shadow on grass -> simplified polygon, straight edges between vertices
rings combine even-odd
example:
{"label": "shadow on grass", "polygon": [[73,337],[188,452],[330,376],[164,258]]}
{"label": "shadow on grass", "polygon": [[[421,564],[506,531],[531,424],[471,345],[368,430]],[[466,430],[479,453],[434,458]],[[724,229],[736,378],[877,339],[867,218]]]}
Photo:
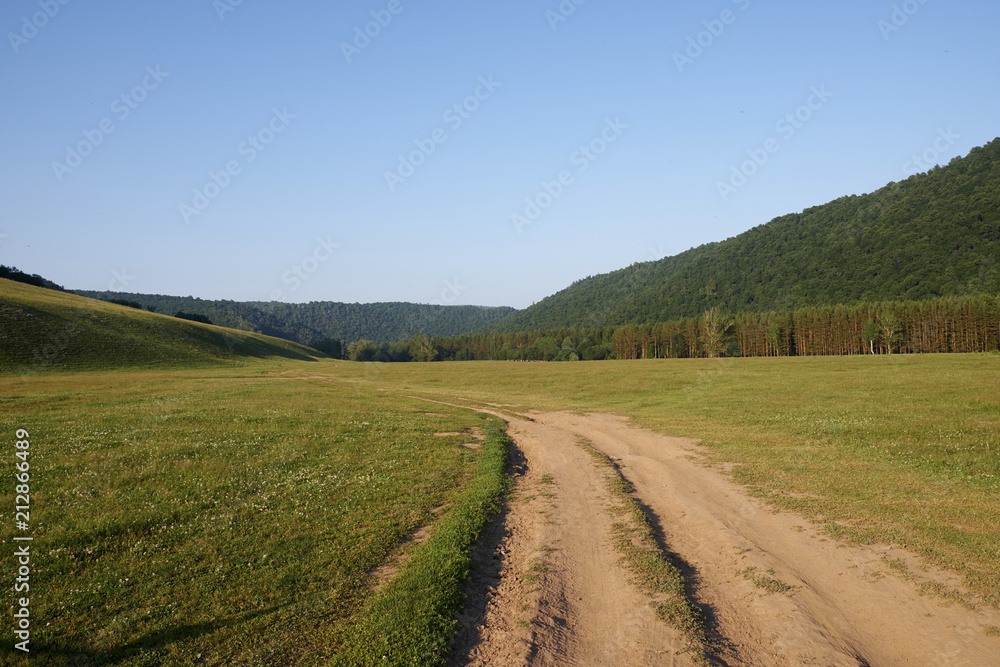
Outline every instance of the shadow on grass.
{"label": "shadow on grass", "polygon": [[32,641],[31,654],[32,665],[47,665],[72,667],[96,667],[100,665],[116,665],[136,657],[143,653],[154,652],[173,644],[198,638],[228,627],[233,627],[276,612],[286,605],[281,605],[270,608],[241,614],[229,619],[180,625],[163,630],[151,632],[131,642],[89,655],[86,646],[80,645],[38,642]]}

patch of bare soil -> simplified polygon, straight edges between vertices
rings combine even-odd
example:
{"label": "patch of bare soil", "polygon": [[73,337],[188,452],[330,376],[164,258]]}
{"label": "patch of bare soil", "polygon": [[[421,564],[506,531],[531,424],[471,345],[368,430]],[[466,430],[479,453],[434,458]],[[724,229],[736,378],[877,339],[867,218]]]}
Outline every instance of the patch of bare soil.
{"label": "patch of bare soil", "polygon": [[[382,565],[370,572],[369,577],[369,589],[373,591],[380,590],[397,575],[401,566],[410,560],[413,549],[427,541],[431,534],[433,524],[429,524],[420,527],[406,539],[397,546]],[[430,514],[436,518],[447,506],[439,506],[430,510]]]}
{"label": "patch of bare soil", "polygon": [[605,487],[605,474],[569,431],[531,422],[512,419],[510,432],[523,459],[503,526],[493,526],[493,539],[487,533],[469,589],[470,605],[460,619],[461,628],[451,665],[499,666],[506,665],[694,665],[685,651],[685,638],[656,618],[649,598],[632,585],[611,540],[612,517],[605,510],[613,502]]}
{"label": "patch of bare soil", "polygon": [[[667,547],[690,567],[692,593],[722,645],[714,661],[719,665],[893,667],[901,665],[976,666],[1000,665],[1000,639],[985,636],[984,627],[1000,625],[996,611],[973,611],[917,592],[922,580],[957,587],[956,577],[919,565],[919,558],[886,546],[845,546],[825,537],[799,516],[777,510],[752,497],[715,467],[701,465],[701,451],[694,442],[628,427],[623,419],[611,416],[547,413],[527,421],[506,416],[522,462],[508,510],[482,544],[452,665],[692,665],[682,637],[654,616],[648,599],[632,585],[610,541],[609,501],[602,474],[579,443],[585,441],[614,460],[661,531]],[[905,577],[889,564],[902,561],[911,565]]]}
{"label": "patch of bare soil", "polygon": [[380,590],[397,575],[401,566],[411,558],[409,550],[403,550],[405,546],[423,544],[430,536],[430,526],[423,526],[407,540],[380,566],[371,572],[369,578],[369,589],[373,591]]}
{"label": "patch of bare soil", "polygon": [[448,437],[466,435],[474,439],[472,441],[459,444],[462,447],[474,450],[481,450],[483,446],[482,441],[486,440],[486,436],[480,427],[471,427],[467,433],[459,432],[443,432],[433,433],[438,437]]}

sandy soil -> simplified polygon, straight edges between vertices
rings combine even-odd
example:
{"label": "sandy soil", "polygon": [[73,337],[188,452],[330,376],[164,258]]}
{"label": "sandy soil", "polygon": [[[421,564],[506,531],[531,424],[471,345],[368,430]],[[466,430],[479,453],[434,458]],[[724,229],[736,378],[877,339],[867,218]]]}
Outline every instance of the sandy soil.
{"label": "sandy soil", "polygon": [[655,617],[649,599],[632,586],[610,539],[611,518],[604,509],[612,502],[605,488],[605,475],[571,432],[535,422],[512,419],[510,433],[518,445],[520,459],[515,470],[516,487],[503,525],[493,527],[485,542],[499,545],[480,551],[479,562],[486,561],[486,573],[477,572],[469,592],[479,613],[466,613],[460,620],[463,626],[453,665],[692,665],[688,657],[678,655],[687,642]]}
{"label": "sandy soil", "polygon": [[[703,608],[721,648],[711,660],[718,665],[796,666],[801,665],[894,667],[903,665],[968,666],[1000,665],[1000,639],[984,635],[984,626],[1000,624],[996,611],[974,611],[917,593],[919,581],[930,580],[957,587],[955,577],[920,566],[919,560],[903,551],[882,546],[845,546],[827,538],[798,516],[776,510],[749,496],[718,469],[704,464],[695,443],[628,427],[622,418],[549,412],[526,420],[506,416],[517,448],[514,464],[516,488],[506,513],[493,524],[482,542],[452,665],[693,665],[682,637],[655,618],[648,599],[632,585],[610,541],[609,497],[603,486],[603,473],[580,444],[582,439],[614,459],[661,530],[668,548],[688,565],[695,601]],[[887,565],[888,558],[906,561],[912,574],[907,580]]]}

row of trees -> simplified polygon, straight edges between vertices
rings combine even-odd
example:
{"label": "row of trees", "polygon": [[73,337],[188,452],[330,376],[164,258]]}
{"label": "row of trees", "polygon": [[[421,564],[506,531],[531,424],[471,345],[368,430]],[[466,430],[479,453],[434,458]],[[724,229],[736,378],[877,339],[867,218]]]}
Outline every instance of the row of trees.
{"label": "row of trees", "polygon": [[329,340],[312,342],[312,347],[335,358],[354,361],[415,362],[489,360],[534,361],[563,361],[598,360],[611,358],[610,345],[596,342],[585,334],[566,335],[561,336],[527,336],[531,341],[500,340],[502,336],[464,336],[452,338],[431,338],[420,335],[402,342],[377,344],[369,340],[359,340],[346,345],[339,341]]}
{"label": "row of trees", "polygon": [[888,302],[804,308],[783,312],[749,313],[731,316],[713,308],[698,318],[684,318],[656,324],[629,324],[615,327],[554,329],[542,332],[472,335],[443,338],[416,337],[398,343],[377,345],[364,339],[341,348],[341,357],[357,361],[428,361],[475,360],[573,361],[582,360],[655,358],[691,358],[733,356],[803,356],[911,353],[984,352],[1000,350],[1000,297],[983,295],[916,301]]}
{"label": "row of trees", "polygon": [[37,274],[29,274],[11,266],[0,265],[0,277],[17,282],[59,291],[66,291],[63,287]]}

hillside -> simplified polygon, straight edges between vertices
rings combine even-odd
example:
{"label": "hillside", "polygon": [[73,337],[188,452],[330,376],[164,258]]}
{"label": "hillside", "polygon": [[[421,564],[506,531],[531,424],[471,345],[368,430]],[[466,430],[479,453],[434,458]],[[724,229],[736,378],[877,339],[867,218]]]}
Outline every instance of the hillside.
{"label": "hillside", "polygon": [[61,286],[37,274],[28,274],[19,270],[15,267],[8,267],[0,264],[0,278],[1,278],[58,291],[68,291]]}
{"label": "hillside", "polygon": [[261,335],[190,322],[0,278],[0,373],[26,375],[50,371],[207,365],[250,357],[280,357],[309,360],[323,355],[302,345]]}
{"label": "hillside", "polygon": [[404,303],[351,304],[331,302],[313,302],[301,304],[290,304],[278,302],[247,302],[207,300],[188,297],[77,290],[76,294],[102,300],[127,300],[169,315],[182,311],[207,317],[215,324],[264,334],[306,344],[323,339],[350,341],[365,339],[379,343],[400,341],[416,335],[439,336],[454,336],[495,324],[516,310],[506,307],[451,306]]}
{"label": "hillside", "polygon": [[794,214],[786,215],[722,242],[708,244],[660,261],[636,264],[621,270],[584,279],[522,311],[513,314],[491,329],[509,332],[579,326],[588,327],[662,321],[698,315],[715,306],[729,312],[782,311],[805,306],[903,299],[911,300],[983,292],[1000,293],[1000,142],[1000,138],[948,164],[863,196],[849,196]]}

